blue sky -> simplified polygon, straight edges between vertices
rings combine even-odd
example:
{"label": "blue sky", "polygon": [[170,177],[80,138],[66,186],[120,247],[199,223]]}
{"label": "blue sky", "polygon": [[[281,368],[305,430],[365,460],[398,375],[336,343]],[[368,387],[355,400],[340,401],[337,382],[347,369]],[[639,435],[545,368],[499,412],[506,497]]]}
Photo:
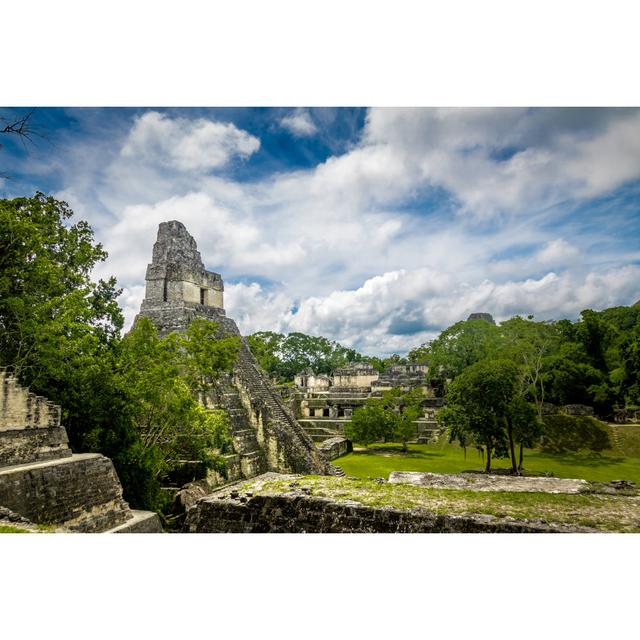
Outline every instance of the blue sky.
{"label": "blue sky", "polygon": [[[121,301],[129,323],[137,311],[144,292],[144,274],[159,221],[180,219],[195,237],[208,268],[221,272],[226,283],[226,309],[246,333],[258,330],[297,331],[327,336],[371,354],[402,352],[433,337],[441,329],[475,311],[489,311],[499,320],[515,314],[533,314],[540,319],[577,317],[582,309],[634,303],[640,296],[640,115],[639,109],[366,109],[362,108],[86,109],[37,108],[32,121],[40,135],[32,146],[4,136],[0,156],[0,196],[11,197],[41,190],[67,200],[78,216],[88,220],[111,256],[96,275],[116,275],[123,290]],[[24,109],[0,109],[0,117],[11,118]]]}

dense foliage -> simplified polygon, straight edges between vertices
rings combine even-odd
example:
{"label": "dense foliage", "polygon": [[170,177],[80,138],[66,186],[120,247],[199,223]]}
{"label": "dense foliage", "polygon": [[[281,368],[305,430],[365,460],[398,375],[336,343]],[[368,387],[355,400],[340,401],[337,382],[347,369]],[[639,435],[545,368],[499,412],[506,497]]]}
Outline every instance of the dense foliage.
{"label": "dense foliage", "polygon": [[559,405],[572,404],[586,404],[595,407],[597,413],[606,418],[611,417],[615,407],[636,406],[640,400],[640,306],[610,308],[600,312],[585,310],[578,321],[536,322],[532,318],[524,319],[517,316],[496,326],[483,320],[462,321],[443,331],[438,338],[410,352],[411,357],[430,364],[433,375],[444,381],[453,379],[469,366],[480,361],[499,358],[506,358],[523,366],[527,385],[527,396],[539,408],[545,401]]}
{"label": "dense foliage", "polygon": [[[531,318],[514,317],[497,326],[481,319],[459,322],[441,333],[439,337],[411,352],[410,357],[430,364],[431,375],[438,379],[447,399],[448,407],[441,413],[440,420],[451,428],[450,434],[464,446],[469,443],[482,447],[487,456],[487,469],[492,455],[510,455],[514,473],[522,468],[522,448],[539,444],[545,403],[557,405],[578,404],[593,406],[597,414],[605,419],[611,419],[616,409],[623,407],[633,409],[639,401],[638,354],[640,350],[640,307],[614,307],[600,312],[585,310],[578,321],[536,322]],[[548,450],[576,450],[582,447],[595,451],[602,449],[603,436],[599,431],[586,429],[592,422],[568,418],[560,420],[567,433],[561,434],[557,423],[545,418],[549,431],[545,441]],[[520,442],[520,460],[516,463],[514,444]],[[506,384],[511,401],[504,406]]]}
{"label": "dense foliage", "polygon": [[206,397],[203,390],[222,371],[230,369],[239,348],[239,338],[216,339],[216,324],[198,319],[183,336],[173,334],[161,340],[149,321],[142,320],[123,340],[120,335],[123,324],[115,279],[92,281],[91,270],[107,257],[86,221],[70,224],[72,213],[67,204],[39,193],[35,197],[0,200],[0,366],[9,366],[23,384],[62,406],[62,419],[74,451],[98,451],[113,459],[127,499],[133,507],[157,509],[161,506],[160,481],[185,459],[224,472],[223,454],[229,444],[225,414],[206,409],[197,401]]}
{"label": "dense foliage", "polygon": [[382,371],[389,366],[406,363],[407,359],[395,354],[384,358],[364,355],[351,348],[345,347],[337,342],[318,336],[312,336],[298,332],[294,332],[287,335],[269,331],[261,331],[247,337],[252,352],[262,367],[271,377],[279,382],[291,382],[297,374],[309,367],[316,373],[329,374],[334,370],[354,362],[369,362],[377,371]]}

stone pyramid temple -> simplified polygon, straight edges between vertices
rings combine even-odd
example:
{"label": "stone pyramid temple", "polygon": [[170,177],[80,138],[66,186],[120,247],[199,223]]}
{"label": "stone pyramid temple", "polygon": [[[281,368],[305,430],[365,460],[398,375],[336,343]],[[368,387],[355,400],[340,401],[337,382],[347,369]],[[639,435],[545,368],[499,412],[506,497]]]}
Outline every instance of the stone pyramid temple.
{"label": "stone pyramid temple", "polygon": [[[256,476],[267,471],[284,473],[331,474],[334,469],[303,430],[251,353],[246,339],[242,338],[242,345],[232,373],[221,377],[211,392],[214,402],[226,410],[230,417],[230,427],[235,453],[227,457],[228,481]],[[206,270],[195,241],[183,224],[177,221],[160,223],[151,263],[146,271],[146,294],[138,317],[147,317],[153,322],[162,337],[173,331],[185,330],[194,318],[201,317],[217,322],[220,335],[241,335],[236,323],[226,316],[223,304],[223,282],[220,275]]]}

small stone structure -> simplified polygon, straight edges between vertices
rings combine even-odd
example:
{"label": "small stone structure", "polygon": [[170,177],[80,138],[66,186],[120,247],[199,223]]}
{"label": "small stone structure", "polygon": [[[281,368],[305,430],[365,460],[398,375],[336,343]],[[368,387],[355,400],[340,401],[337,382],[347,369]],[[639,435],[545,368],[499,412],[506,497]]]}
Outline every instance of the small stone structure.
{"label": "small stone structure", "polygon": [[350,440],[339,436],[326,439],[318,445],[319,450],[323,453],[328,460],[333,460],[349,453],[353,451],[353,446]]}
{"label": "small stone structure", "polygon": [[131,510],[122,497],[122,489],[111,460],[99,454],[73,454],[69,448],[66,431],[60,422],[60,407],[20,386],[14,377],[4,369],[0,369],[0,505],[33,523],[57,525],[69,531],[88,532],[161,532],[160,521],[155,513]]}
{"label": "small stone structure", "polygon": [[[211,391],[211,399],[216,405],[225,409],[230,418],[230,430],[235,452],[227,457],[228,475],[225,479],[213,472],[207,480],[211,484],[253,477],[268,470],[312,474],[325,474],[334,472],[332,467],[306,434],[258,364],[250,350],[246,339],[242,338],[240,351],[231,375],[222,375]],[[152,259],[146,271],[146,294],[138,317],[148,317],[163,337],[173,331],[185,331],[194,318],[200,317],[217,322],[220,337],[231,335],[241,336],[236,323],[226,315],[223,305],[223,282],[220,275],[206,270],[195,241],[183,225],[178,220],[160,223]]]}

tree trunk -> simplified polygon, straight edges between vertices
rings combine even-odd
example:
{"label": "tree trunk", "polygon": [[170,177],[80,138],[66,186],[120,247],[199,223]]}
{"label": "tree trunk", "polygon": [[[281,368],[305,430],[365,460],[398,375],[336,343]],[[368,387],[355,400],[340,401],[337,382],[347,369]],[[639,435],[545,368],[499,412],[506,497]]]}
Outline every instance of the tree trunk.
{"label": "tree trunk", "polygon": [[509,444],[510,453],[512,465],[512,474],[517,475],[518,473],[518,469],[516,461],[515,448],[513,436],[513,426],[511,418],[507,418],[507,429]]}
{"label": "tree trunk", "polygon": [[522,473],[523,463],[523,444],[524,443],[520,442],[519,447],[519,458],[518,471]]}
{"label": "tree trunk", "polygon": [[491,446],[487,444],[486,449],[487,454],[486,458],[485,473],[490,473],[491,469]]}

